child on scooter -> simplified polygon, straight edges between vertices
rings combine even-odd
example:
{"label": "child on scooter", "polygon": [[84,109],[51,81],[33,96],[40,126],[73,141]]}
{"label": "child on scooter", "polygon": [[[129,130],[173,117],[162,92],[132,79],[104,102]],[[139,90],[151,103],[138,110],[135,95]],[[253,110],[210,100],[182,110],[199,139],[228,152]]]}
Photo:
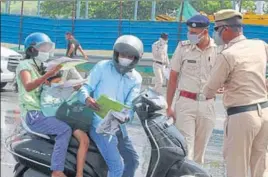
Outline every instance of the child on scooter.
{"label": "child on scooter", "polygon": [[[53,89],[57,89],[56,87],[52,87],[63,82],[67,79],[68,75],[72,74],[73,79],[79,80],[83,79],[77,71],[74,68],[70,70],[61,71],[56,75],[48,79],[46,83],[42,85],[42,90],[40,98],[41,100],[41,109],[43,114],[47,117],[52,117],[50,116],[56,117],[58,118],[56,113],[58,109],[62,104],[64,102],[68,100],[70,100],[74,101],[77,97],[76,98],[76,93],[70,94],[72,93],[66,93],[65,98],[58,97],[52,94],[53,93]],[[80,126],[79,121],[80,117],[75,117],[74,119],[76,120],[71,120],[72,118],[70,117],[65,117],[63,118],[59,118],[59,119],[67,124],[72,128],[73,132],[73,136],[78,140],[79,144],[79,146],[77,154],[77,166],[76,171],[77,169],[76,177],[83,177],[83,170],[88,150],[89,144],[90,142],[86,132],[88,132],[89,128],[88,126],[87,129],[83,128],[85,126]],[[74,87],[74,89],[79,89],[80,87],[79,85]]]}

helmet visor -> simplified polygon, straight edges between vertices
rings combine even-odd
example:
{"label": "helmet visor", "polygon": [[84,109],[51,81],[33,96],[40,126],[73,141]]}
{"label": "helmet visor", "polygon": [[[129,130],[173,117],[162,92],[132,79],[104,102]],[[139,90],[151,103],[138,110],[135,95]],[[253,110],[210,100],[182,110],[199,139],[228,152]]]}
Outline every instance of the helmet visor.
{"label": "helmet visor", "polygon": [[36,44],[34,47],[35,49],[41,52],[46,52],[44,53],[50,52],[53,48],[54,44],[51,42],[43,42]]}

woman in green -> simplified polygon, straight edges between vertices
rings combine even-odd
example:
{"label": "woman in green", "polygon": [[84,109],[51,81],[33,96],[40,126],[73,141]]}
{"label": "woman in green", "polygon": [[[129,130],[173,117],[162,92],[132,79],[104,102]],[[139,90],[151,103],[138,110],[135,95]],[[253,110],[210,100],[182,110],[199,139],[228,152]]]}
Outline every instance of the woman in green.
{"label": "woman in green", "polygon": [[35,132],[48,135],[56,135],[54,148],[52,154],[51,163],[52,177],[66,177],[63,172],[64,170],[65,158],[70,138],[72,134],[71,128],[65,123],[59,120],[54,117],[45,117],[41,111],[40,101],[41,87],[44,82],[49,78],[53,76],[60,70],[61,66],[56,67],[47,72],[43,75],[42,70],[43,62],[49,59],[49,53],[53,46],[53,44],[50,39],[46,34],[42,33],[31,33],[25,40],[25,44],[24,44],[26,55],[25,60],[21,61],[16,70],[16,78],[18,86],[19,98],[19,102],[21,114],[24,122],[25,122],[29,129]]}

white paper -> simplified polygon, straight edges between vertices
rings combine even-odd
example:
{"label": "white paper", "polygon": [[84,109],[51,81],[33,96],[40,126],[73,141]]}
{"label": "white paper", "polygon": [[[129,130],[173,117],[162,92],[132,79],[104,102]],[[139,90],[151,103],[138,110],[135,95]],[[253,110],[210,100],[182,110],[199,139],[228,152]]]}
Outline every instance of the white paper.
{"label": "white paper", "polygon": [[127,121],[128,120],[128,116],[124,113],[120,112],[117,112],[110,110],[98,127],[96,128],[96,132],[100,134],[102,134],[115,135],[116,133],[119,129],[120,124],[121,124]]}
{"label": "white paper", "polygon": [[163,73],[166,79],[169,80],[171,69],[170,68],[164,67],[163,69]]}
{"label": "white paper", "polygon": [[76,62],[78,63],[85,62],[85,60],[79,59],[74,59],[66,57],[60,57],[62,58],[54,59],[52,60],[46,63],[45,62],[46,71],[48,71],[57,66],[60,64],[62,64],[70,62]]}
{"label": "white paper", "polygon": [[63,82],[55,83],[54,82],[51,86],[54,88],[60,88],[64,89],[64,88],[68,89],[68,88],[84,84],[87,80],[88,79],[77,80],[71,79]]}
{"label": "white paper", "polygon": [[63,85],[64,88],[72,87],[84,84],[87,80],[88,79],[78,80],[71,79],[66,81],[65,81]]}

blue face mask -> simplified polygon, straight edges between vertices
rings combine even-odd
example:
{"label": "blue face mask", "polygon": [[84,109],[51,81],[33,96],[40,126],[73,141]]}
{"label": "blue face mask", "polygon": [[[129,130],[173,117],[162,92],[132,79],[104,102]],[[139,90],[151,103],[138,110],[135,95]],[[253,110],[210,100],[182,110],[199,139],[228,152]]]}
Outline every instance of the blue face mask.
{"label": "blue face mask", "polygon": [[213,38],[216,44],[219,45],[224,45],[225,44],[222,38],[221,37],[220,33],[215,31],[213,34]]}
{"label": "blue face mask", "polygon": [[222,30],[218,29],[218,30],[213,32],[213,38],[216,44],[219,45],[224,45],[225,44],[221,36],[222,34]]}

